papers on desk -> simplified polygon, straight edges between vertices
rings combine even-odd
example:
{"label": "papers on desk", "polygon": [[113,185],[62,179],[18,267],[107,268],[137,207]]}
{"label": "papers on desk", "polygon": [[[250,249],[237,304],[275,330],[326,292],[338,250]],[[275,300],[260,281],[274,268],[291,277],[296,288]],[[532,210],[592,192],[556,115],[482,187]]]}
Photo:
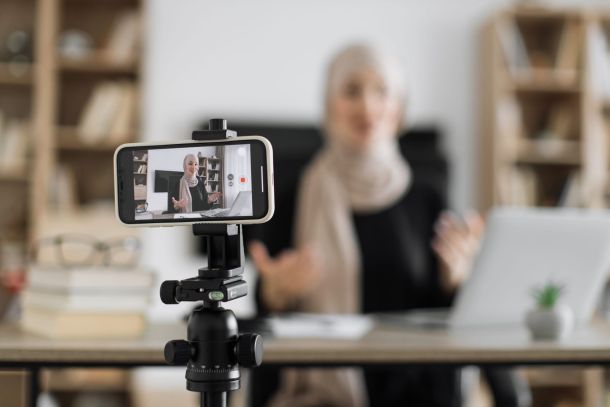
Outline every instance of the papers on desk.
{"label": "papers on desk", "polygon": [[178,213],[173,215],[174,219],[196,219],[201,218],[201,214],[199,213]]}
{"label": "papers on desk", "polygon": [[370,331],[373,325],[373,321],[368,316],[360,315],[309,314],[300,313],[270,318],[269,322],[274,335],[280,338],[311,338],[334,339],[357,339],[362,337]]}

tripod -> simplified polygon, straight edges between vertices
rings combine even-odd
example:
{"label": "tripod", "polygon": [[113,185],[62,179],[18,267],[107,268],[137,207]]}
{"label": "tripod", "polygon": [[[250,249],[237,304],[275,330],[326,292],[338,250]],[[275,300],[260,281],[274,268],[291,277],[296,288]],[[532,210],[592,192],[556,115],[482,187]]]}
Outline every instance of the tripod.
{"label": "tripod", "polygon": [[[165,345],[164,355],[167,363],[173,365],[186,365],[186,386],[188,390],[201,393],[201,407],[227,407],[227,393],[240,388],[240,366],[249,367],[258,367],[262,361],[262,340],[259,334],[239,334],[236,316],[232,311],[221,307],[220,302],[225,302],[247,295],[247,283],[242,279],[244,259],[241,225],[227,224],[193,224],[193,234],[207,238],[208,266],[199,269],[197,277],[179,281],[175,280],[165,281],[161,284],[160,294],[162,302],[166,304],[174,304],[184,301],[203,301],[191,313],[188,319],[187,340],[172,340]],[[235,137],[236,133],[226,128],[226,121],[219,119],[211,119],[209,131],[193,131],[193,139],[197,140]]]}

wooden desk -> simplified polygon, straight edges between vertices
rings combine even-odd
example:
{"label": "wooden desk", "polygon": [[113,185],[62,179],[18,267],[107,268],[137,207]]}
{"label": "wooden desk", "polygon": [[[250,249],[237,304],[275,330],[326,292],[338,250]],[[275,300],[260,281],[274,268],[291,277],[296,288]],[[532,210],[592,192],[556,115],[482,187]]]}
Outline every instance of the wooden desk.
{"label": "wooden desk", "polygon": [[[568,338],[561,342],[532,342],[524,329],[512,328],[468,329],[452,331],[379,325],[360,340],[284,339],[264,337],[264,363],[280,365],[356,365],[379,364],[454,364],[459,365],[514,364],[524,365],[535,364],[596,364],[601,365],[610,364],[610,324],[600,323],[578,329]],[[163,349],[167,340],[185,338],[186,325],[152,325],[141,338],[125,340],[52,340],[22,332],[15,325],[0,325],[0,367],[61,366],[131,366],[164,365]]]}
{"label": "wooden desk", "polygon": [[[449,331],[379,325],[360,340],[282,339],[267,337],[264,341],[264,364],[306,366],[397,365],[427,364],[446,365],[605,365],[610,363],[610,324],[599,323],[578,329],[566,340],[558,343],[531,341],[526,331],[519,328],[474,329]],[[0,325],[0,368],[28,369],[31,373],[30,400],[34,400],[39,391],[38,370],[45,367],[111,367],[164,366],[163,349],[167,340],[184,338],[186,334],[186,325],[152,325],[141,338],[125,340],[51,340],[22,332],[14,325]]]}

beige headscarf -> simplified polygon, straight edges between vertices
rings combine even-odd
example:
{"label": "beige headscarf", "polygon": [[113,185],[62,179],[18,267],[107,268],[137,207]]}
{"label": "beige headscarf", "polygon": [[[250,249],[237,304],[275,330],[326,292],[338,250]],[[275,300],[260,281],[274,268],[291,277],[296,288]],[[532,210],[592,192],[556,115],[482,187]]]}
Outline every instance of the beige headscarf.
{"label": "beige headscarf", "polygon": [[[401,198],[408,190],[411,180],[411,171],[399,151],[396,137],[386,137],[365,151],[355,151],[342,143],[327,119],[327,136],[326,145],[306,170],[299,191],[295,234],[295,240],[298,247],[306,244],[313,245],[321,255],[322,265],[322,283],[306,298],[299,302],[299,311],[319,313],[360,313],[360,284],[361,261],[356,234],[352,220],[352,213],[374,212],[390,206]],[[280,390],[271,402],[272,407],[287,406],[293,407],[314,406],[364,406],[368,404],[361,369],[286,369],[282,374]],[[327,88],[327,101],[338,93],[353,74],[364,69],[372,68],[383,77],[389,90],[396,97],[401,97],[405,94],[395,65],[370,47],[363,45],[355,45],[347,48],[338,54],[330,65]]]}
{"label": "beige headscarf", "polygon": [[196,173],[192,177],[187,175],[187,164],[189,160],[197,161],[198,159],[195,154],[187,154],[184,158],[183,163],[183,167],[184,173],[180,180],[179,191],[179,200],[186,199],[186,206],[179,211],[188,213],[193,211],[192,208],[192,196],[189,188],[197,186],[199,181]]}

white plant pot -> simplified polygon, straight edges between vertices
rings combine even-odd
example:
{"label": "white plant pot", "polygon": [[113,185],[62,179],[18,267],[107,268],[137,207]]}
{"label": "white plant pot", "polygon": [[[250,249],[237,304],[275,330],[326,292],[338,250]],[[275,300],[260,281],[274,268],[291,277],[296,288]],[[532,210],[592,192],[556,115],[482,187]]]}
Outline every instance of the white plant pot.
{"label": "white plant pot", "polygon": [[526,324],[534,339],[547,340],[558,340],[564,338],[572,331],[574,324],[574,317],[572,309],[563,305],[558,305],[550,309],[535,309],[528,312],[526,318]]}

